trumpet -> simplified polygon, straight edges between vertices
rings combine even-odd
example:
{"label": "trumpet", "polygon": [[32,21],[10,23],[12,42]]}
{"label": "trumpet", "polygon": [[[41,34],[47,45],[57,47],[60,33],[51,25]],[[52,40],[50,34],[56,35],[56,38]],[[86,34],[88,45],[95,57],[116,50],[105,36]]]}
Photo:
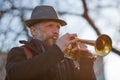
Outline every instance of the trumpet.
{"label": "trumpet", "polygon": [[[104,34],[100,35],[96,40],[96,41],[89,40],[81,39],[80,39],[76,42],[76,46],[79,48],[80,48],[79,43],[79,42],[89,45],[94,46],[95,50],[97,54],[97,55],[101,56],[105,56],[109,54],[112,48],[112,40],[108,35]],[[66,53],[71,57],[75,54],[71,54],[71,51],[69,50],[71,50],[73,45],[71,43],[65,51],[65,53]],[[75,46],[75,45],[74,44],[74,46]]]}

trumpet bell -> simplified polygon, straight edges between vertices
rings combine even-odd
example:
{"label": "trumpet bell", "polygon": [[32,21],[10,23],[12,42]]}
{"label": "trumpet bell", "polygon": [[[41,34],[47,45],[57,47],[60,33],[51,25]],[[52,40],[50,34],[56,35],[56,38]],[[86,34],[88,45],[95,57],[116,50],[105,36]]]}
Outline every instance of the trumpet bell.
{"label": "trumpet bell", "polygon": [[109,54],[112,48],[112,41],[110,37],[107,35],[104,34],[100,35],[97,39],[95,43],[95,50],[99,56],[105,56]]}

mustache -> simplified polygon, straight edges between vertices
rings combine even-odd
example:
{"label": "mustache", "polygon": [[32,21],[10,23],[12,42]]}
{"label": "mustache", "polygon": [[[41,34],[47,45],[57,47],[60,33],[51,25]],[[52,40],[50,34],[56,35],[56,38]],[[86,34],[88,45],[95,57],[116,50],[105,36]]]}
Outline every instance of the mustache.
{"label": "mustache", "polygon": [[58,35],[55,35],[48,37],[47,40],[49,39],[53,39],[56,40],[60,37]]}

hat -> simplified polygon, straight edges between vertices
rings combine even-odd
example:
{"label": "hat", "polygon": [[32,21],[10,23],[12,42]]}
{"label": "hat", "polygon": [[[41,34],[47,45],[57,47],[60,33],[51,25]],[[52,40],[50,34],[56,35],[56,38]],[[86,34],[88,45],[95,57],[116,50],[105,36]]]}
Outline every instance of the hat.
{"label": "hat", "polygon": [[25,21],[25,22],[28,27],[32,27],[31,26],[42,21],[50,20],[59,22],[61,26],[65,26],[67,24],[64,20],[58,19],[57,13],[56,12],[52,6],[48,6],[42,5],[44,6],[36,6],[33,10],[31,17],[31,19]]}

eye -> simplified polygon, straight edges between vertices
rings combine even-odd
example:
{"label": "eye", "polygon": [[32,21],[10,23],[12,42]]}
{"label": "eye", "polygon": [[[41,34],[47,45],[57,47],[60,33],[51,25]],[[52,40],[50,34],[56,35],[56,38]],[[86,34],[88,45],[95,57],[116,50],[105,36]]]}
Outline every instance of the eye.
{"label": "eye", "polygon": [[57,28],[60,29],[60,26],[58,24]]}

